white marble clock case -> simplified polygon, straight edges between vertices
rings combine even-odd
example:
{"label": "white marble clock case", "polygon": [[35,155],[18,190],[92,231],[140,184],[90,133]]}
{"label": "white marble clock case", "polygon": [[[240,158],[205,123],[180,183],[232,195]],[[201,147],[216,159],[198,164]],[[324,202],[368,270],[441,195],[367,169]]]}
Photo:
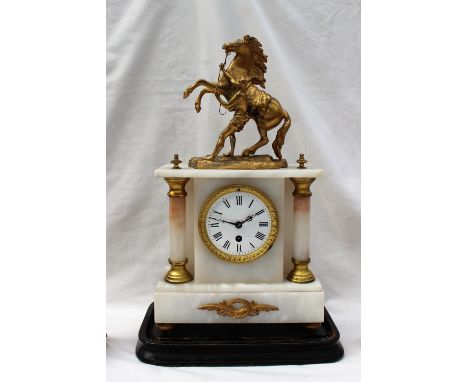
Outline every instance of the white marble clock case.
{"label": "white marble clock case", "polygon": [[[184,284],[171,284],[163,280],[158,282],[154,297],[156,323],[295,323],[300,322],[313,323],[324,322],[324,292],[318,279],[310,283],[302,284],[286,281],[286,274],[292,269],[293,242],[293,185],[289,178],[296,177],[318,178],[323,170],[288,168],[273,170],[198,170],[184,166],[180,169],[172,169],[170,165],[165,165],[155,171],[155,177],[164,177],[191,178],[186,186],[186,245],[187,269],[194,275],[194,280]],[[219,188],[231,184],[247,184],[258,188],[267,194],[273,202],[278,211],[279,221],[279,234],[273,246],[265,255],[251,262],[238,264],[229,263],[211,254],[200,238],[198,230],[198,217],[200,209],[207,198]],[[218,315],[212,311],[198,310],[201,304],[216,303],[233,298],[239,298],[279,307],[278,311],[262,312],[258,315],[238,319]],[[302,234],[308,237],[309,233],[306,229]]]}

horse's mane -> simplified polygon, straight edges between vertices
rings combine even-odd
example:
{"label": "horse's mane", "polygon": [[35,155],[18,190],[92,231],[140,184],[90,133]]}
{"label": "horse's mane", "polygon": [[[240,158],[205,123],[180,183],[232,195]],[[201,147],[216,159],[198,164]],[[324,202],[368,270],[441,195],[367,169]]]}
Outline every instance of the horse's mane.
{"label": "horse's mane", "polygon": [[252,53],[253,62],[253,66],[250,68],[249,73],[253,78],[253,82],[265,88],[265,80],[264,73],[268,70],[265,64],[267,61],[267,57],[264,53],[262,48],[262,44],[254,37],[248,35],[244,37],[247,46]]}

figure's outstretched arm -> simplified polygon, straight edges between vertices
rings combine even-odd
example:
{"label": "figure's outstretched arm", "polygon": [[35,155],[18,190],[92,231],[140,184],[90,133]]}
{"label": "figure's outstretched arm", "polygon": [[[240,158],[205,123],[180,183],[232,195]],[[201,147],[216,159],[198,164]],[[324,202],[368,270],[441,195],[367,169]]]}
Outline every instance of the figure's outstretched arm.
{"label": "figure's outstretched arm", "polygon": [[229,102],[224,101],[220,96],[220,94],[216,93],[215,95],[218,101],[224,108],[229,109],[236,105],[241,95],[241,94],[240,90],[233,95],[233,96],[229,101]]}
{"label": "figure's outstretched arm", "polygon": [[236,85],[239,83],[231,76],[231,74],[226,71],[225,68],[224,64],[220,64],[219,66],[221,71],[222,71],[225,77],[232,83]]}

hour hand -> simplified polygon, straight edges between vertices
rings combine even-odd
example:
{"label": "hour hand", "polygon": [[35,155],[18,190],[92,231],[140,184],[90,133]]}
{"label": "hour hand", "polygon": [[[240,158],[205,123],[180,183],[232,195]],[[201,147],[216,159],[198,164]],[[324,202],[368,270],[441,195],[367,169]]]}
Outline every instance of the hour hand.
{"label": "hour hand", "polygon": [[244,223],[248,221],[251,221],[252,220],[254,215],[252,215],[248,216],[244,221],[241,222]]}
{"label": "hour hand", "polygon": [[242,223],[244,223],[248,221],[251,221],[254,217],[259,215],[263,213],[264,211],[264,209],[262,209],[260,210],[254,214],[247,217]]}

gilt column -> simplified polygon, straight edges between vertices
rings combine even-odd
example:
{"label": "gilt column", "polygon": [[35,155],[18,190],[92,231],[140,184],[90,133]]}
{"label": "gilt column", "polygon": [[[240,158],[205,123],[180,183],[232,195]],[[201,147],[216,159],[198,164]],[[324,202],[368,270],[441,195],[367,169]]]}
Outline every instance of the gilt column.
{"label": "gilt column", "polygon": [[193,277],[185,267],[187,262],[186,253],[186,195],[185,186],[189,178],[168,177],[163,179],[169,184],[169,191],[167,195],[169,196],[169,224],[170,246],[170,255],[169,262],[171,267],[164,278],[166,282],[173,283],[184,283],[193,280]]}
{"label": "gilt column", "polygon": [[293,183],[295,188],[293,193],[294,199],[293,226],[294,237],[293,238],[293,256],[292,260],[294,267],[288,275],[288,280],[297,283],[307,283],[315,280],[315,276],[309,269],[310,258],[309,247],[309,232],[310,210],[310,198],[312,194],[309,187],[316,178],[289,178]]}

